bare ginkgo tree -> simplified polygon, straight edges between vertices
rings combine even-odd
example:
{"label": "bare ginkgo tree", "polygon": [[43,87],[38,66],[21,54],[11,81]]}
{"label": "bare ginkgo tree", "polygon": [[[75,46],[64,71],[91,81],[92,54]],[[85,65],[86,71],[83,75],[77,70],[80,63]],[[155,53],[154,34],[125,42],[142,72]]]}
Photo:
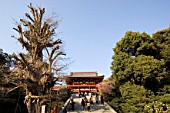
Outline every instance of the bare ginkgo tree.
{"label": "bare ginkgo tree", "polygon": [[[63,43],[61,39],[56,38],[56,29],[58,24],[58,20],[54,22],[54,18],[52,17],[46,19],[44,18],[45,8],[34,8],[30,2],[29,8],[31,13],[25,13],[26,19],[20,19],[20,21],[16,28],[12,28],[20,35],[17,37],[15,37],[22,46],[27,52],[28,53],[24,53],[14,54],[14,58],[16,59],[16,68],[13,74],[19,81],[19,83],[17,87],[23,87],[26,92],[25,100],[26,106],[27,104],[28,113],[40,113],[40,109],[41,105],[44,101],[44,100],[48,100],[51,98],[50,95],[50,91],[54,84],[57,79],[54,75],[60,72],[60,71],[66,66],[59,63],[62,59],[63,61],[63,54],[65,57],[65,54],[62,49],[62,43]],[[44,57],[46,54],[47,58]]]}

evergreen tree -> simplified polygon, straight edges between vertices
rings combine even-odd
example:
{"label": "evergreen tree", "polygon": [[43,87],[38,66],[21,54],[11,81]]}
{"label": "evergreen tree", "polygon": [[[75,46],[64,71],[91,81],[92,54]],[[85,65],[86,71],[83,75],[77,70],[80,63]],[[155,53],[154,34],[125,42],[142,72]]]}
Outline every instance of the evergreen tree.
{"label": "evergreen tree", "polygon": [[[169,81],[170,83],[169,75],[167,72],[168,68],[167,64],[169,60],[168,51],[169,41],[169,34],[168,36],[169,29],[165,30],[156,32],[152,37],[145,33],[133,32],[131,31],[126,33],[124,37],[117,43],[114,49],[113,61],[111,66],[112,74],[112,78],[115,79],[115,91],[118,95],[114,97],[111,103],[117,111],[122,112],[131,112],[135,113],[140,112],[149,112],[149,110],[153,110],[153,113],[157,109],[158,105],[159,105],[161,110],[166,102],[166,107],[167,107],[169,103],[169,99],[165,101],[164,97],[166,98],[170,96],[166,94],[169,92],[164,89],[169,87]],[[164,104],[152,104],[152,103],[157,101]],[[150,104],[156,107],[154,108],[149,108]],[[166,110],[164,109],[164,111],[168,111]]]}

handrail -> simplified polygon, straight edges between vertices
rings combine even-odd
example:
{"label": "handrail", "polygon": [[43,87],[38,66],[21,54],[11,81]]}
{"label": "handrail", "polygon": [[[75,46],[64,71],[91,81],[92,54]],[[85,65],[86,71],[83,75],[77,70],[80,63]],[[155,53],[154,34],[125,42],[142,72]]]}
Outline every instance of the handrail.
{"label": "handrail", "polygon": [[71,96],[65,103],[62,107],[62,109],[58,112],[61,113],[67,113],[67,106],[69,105],[70,101]]}
{"label": "handrail", "polygon": [[111,112],[112,110],[112,113],[118,113],[105,101],[104,102],[109,108]]}

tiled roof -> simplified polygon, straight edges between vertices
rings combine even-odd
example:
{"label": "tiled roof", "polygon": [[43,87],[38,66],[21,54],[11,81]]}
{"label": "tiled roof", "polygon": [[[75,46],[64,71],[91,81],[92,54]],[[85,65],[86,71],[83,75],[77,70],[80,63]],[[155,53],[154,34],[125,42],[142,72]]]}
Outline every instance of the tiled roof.
{"label": "tiled roof", "polygon": [[71,71],[70,76],[75,77],[93,77],[98,76],[98,73],[96,72],[72,72]]}

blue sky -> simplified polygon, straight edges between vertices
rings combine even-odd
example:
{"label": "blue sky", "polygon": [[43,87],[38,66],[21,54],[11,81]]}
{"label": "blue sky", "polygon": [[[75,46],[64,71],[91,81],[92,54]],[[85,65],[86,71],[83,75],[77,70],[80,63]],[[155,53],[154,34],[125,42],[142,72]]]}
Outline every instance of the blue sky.
{"label": "blue sky", "polygon": [[114,48],[117,42],[121,40],[121,39],[127,31],[145,32],[151,35],[155,32],[159,30],[164,29],[170,26],[170,13],[169,15],[170,7],[170,0],[14,0],[6,0],[0,3],[0,8],[0,47],[6,52],[11,53],[15,52],[18,53],[23,51],[21,45],[14,39],[10,37],[13,35],[17,36],[16,32],[11,28],[15,27],[15,21],[19,21],[19,19],[24,17],[25,12],[30,12],[27,6],[31,1],[34,6],[46,7],[46,17],[50,16],[54,11],[58,17],[61,21],[59,26],[57,30],[59,32],[58,38],[62,38],[64,40],[65,50],[67,55],[73,62],[66,71],[68,73],[72,71],[96,71],[100,74],[104,74],[107,79],[111,74],[110,65],[111,65],[113,53],[112,48]]}

